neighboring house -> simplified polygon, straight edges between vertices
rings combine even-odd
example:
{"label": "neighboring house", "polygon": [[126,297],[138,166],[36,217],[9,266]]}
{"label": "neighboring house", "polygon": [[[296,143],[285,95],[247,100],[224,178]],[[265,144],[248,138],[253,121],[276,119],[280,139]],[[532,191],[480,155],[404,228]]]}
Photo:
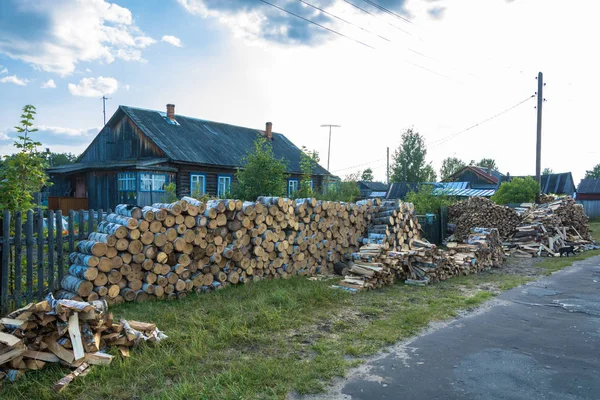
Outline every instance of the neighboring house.
{"label": "neighboring house", "polygon": [[577,189],[576,198],[577,202],[583,205],[586,215],[591,218],[600,216],[600,179],[582,179]]}
{"label": "neighboring house", "polygon": [[[287,161],[288,185],[288,195],[298,189],[302,173],[300,165],[302,151],[282,134],[273,132],[271,122],[267,123],[264,131],[194,118],[175,114],[175,105],[167,105],[167,112],[120,106],[97,136],[74,164],[48,169],[53,185],[50,189],[50,196],[88,197],[90,208],[111,208],[120,203],[128,203],[143,206],[166,200],[165,185],[175,181],[178,196],[199,195],[225,196],[230,192],[236,171],[242,167],[242,159],[252,148],[255,140],[260,134],[271,141],[275,157]],[[329,173],[318,164],[314,169],[313,186],[316,190],[321,187],[323,179]]]}
{"label": "neighboring house", "polygon": [[388,190],[388,185],[384,183],[380,182],[375,182],[359,181],[358,184],[360,191],[360,198],[379,197],[385,197]]}
{"label": "neighboring house", "polygon": [[[544,175],[541,176],[541,193],[545,194],[549,194],[566,195],[573,196],[576,190],[571,172],[567,172],[565,173],[556,173]],[[529,176],[533,179],[536,180],[536,176]],[[527,176],[522,176],[519,178],[523,178]],[[515,177],[510,177],[511,179]]]}
{"label": "neighboring house", "polygon": [[499,182],[503,180],[506,176],[498,171],[492,169],[475,166],[465,166],[455,173],[443,180],[445,182],[469,182],[469,189],[482,189],[486,190],[493,189],[497,189]]}

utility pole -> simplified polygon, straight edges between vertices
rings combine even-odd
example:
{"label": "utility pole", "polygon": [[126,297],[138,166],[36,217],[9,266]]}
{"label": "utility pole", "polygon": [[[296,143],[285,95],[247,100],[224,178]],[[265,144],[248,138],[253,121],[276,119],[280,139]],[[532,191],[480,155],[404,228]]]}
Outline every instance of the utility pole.
{"label": "utility pole", "polygon": [[387,165],[386,169],[387,181],[388,186],[390,182],[389,173],[389,147],[387,147]]}
{"label": "utility pole", "polygon": [[323,127],[329,127],[329,139],[328,152],[327,165],[327,169],[329,172],[330,162],[330,155],[331,141],[331,137],[332,127],[342,127],[339,125],[328,124],[324,124],[320,126]]}
{"label": "utility pole", "polygon": [[104,125],[106,125],[106,111],[105,106],[106,100],[107,100],[111,99],[106,97],[107,96],[102,96],[103,104],[103,111],[104,121]]}
{"label": "utility pole", "polygon": [[543,81],[543,73],[539,71],[537,79],[538,81],[537,102],[537,132],[536,155],[536,180],[539,186],[538,192],[536,196],[536,202],[540,202],[539,201],[541,186],[541,151],[542,129],[542,106],[544,101],[543,94],[543,88],[545,85]]}

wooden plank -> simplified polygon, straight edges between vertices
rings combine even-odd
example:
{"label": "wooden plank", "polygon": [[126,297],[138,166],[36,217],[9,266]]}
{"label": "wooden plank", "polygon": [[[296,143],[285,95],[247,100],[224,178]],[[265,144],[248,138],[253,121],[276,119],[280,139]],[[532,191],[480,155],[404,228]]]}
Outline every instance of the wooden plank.
{"label": "wooden plank", "polygon": [[47,260],[48,258],[47,282],[49,291],[53,291],[55,287],[54,284],[54,211],[48,209],[47,222],[48,229],[47,236],[48,243],[47,247],[48,255]]}
{"label": "wooden plank", "polygon": [[63,226],[62,211],[57,209],[56,216],[56,241],[57,255],[56,253],[58,276],[58,282],[62,282],[64,274],[64,267],[63,244]]}
{"label": "wooden plank", "polygon": [[21,342],[21,339],[13,335],[4,332],[0,332],[0,343],[2,343],[10,347],[11,347],[15,346]]}
{"label": "wooden plank", "polygon": [[84,232],[85,232],[84,214],[84,210],[79,210],[78,215],[79,226],[78,235],[78,240],[84,240],[85,238]]}
{"label": "wooden plank", "polygon": [[74,226],[74,212],[73,210],[69,210],[68,215],[68,244],[69,254],[70,254],[75,251],[74,250],[75,229]]}
{"label": "wooden plank", "polygon": [[18,357],[22,356],[22,355],[26,350],[25,346],[20,348],[17,348],[10,351],[1,355],[0,356],[0,365],[4,364]]}
{"label": "wooden plank", "polygon": [[15,234],[14,241],[15,250],[14,269],[14,290],[13,297],[15,305],[15,309],[21,306],[22,284],[22,211],[15,211],[15,225],[14,230]]}
{"label": "wooden plank", "polygon": [[89,368],[89,364],[83,363],[74,371],[62,378],[53,386],[53,390],[58,393],[60,392],[70,383],[77,377],[81,375]]}
{"label": "wooden plank", "polygon": [[88,212],[88,220],[87,233],[86,237],[89,237],[89,233],[90,235],[94,230],[94,211],[91,209],[89,209]]}
{"label": "wooden plank", "polygon": [[11,329],[16,329],[24,327],[28,322],[27,320],[23,320],[10,318],[1,318],[0,320],[0,324],[1,324],[5,327]]}
{"label": "wooden plank", "polygon": [[25,228],[26,261],[26,300],[29,301],[33,299],[33,246],[34,242],[33,227],[33,223],[34,215],[33,210],[28,210],[27,212]]}
{"label": "wooden plank", "polygon": [[114,356],[105,353],[97,352],[95,353],[86,353],[85,356],[85,360],[88,364],[93,365],[110,365],[114,357]]}
{"label": "wooden plank", "polygon": [[47,345],[49,350],[54,354],[64,361],[69,364],[73,363],[74,359],[74,355],[73,352],[66,349],[57,343],[57,338],[55,333],[55,335],[47,337],[42,341]]}
{"label": "wooden plank", "polygon": [[59,362],[60,360],[61,359],[54,354],[49,352],[43,352],[31,350],[27,349],[23,354],[23,357],[28,358],[39,360],[47,362]]}
{"label": "wooden plank", "polygon": [[44,237],[43,218],[43,214],[42,210],[38,210],[36,217],[37,225],[37,291],[37,297],[39,301],[44,297],[44,281],[45,283],[44,274]]}
{"label": "wooden plank", "polygon": [[81,334],[79,327],[78,313],[73,313],[69,318],[68,328],[69,334],[73,348],[74,358],[75,362],[85,357],[85,354],[82,341]]}
{"label": "wooden plank", "polygon": [[0,310],[2,315],[5,314],[8,309],[9,280],[9,267],[10,239],[10,219],[11,215],[9,210],[4,210],[3,215],[3,240],[2,238],[3,248],[1,266],[0,299]]}

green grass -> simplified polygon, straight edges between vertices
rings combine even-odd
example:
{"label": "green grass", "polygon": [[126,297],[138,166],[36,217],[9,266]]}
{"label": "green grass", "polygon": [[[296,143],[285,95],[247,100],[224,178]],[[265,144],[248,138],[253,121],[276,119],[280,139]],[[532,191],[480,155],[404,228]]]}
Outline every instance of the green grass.
{"label": "green grass", "polygon": [[[158,302],[124,305],[112,308],[114,314],[137,320],[155,322],[170,338],[159,345],[144,345],[131,351],[131,358],[123,360],[117,356],[109,367],[94,366],[89,374],[74,381],[59,397],[70,399],[101,398],[129,399],[136,396],[142,399],[258,399],[285,398],[289,392],[319,393],[333,377],[344,375],[348,369],[362,362],[357,357],[374,354],[383,347],[418,333],[430,323],[454,317],[459,311],[472,308],[491,298],[499,289],[506,289],[525,282],[521,277],[496,274],[484,274],[457,278],[427,287],[416,287],[399,284],[380,290],[355,294],[329,288],[335,281],[311,281],[303,278],[260,282],[232,288],[207,295],[191,295],[177,302]],[[5,384],[1,395],[3,399],[31,398],[40,399],[60,398],[50,390],[52,385],[66,373],[66,369],[53,365],[42,371],[30,372],[16,384]]]}
{"label": "green grass", "polygon": [[[580,261],[600,254],[600,250],[592,250],[576,254],[575,256],[567,257],[560,257],[546,258],[542,261],[536,264],[537,267],[544,269],[546,274],[549,275],[568,266],[572,265],[576,261]],[[600,242],[600,218],[597,218],[590,221],[590,228],[592,235],[595,240]]]}

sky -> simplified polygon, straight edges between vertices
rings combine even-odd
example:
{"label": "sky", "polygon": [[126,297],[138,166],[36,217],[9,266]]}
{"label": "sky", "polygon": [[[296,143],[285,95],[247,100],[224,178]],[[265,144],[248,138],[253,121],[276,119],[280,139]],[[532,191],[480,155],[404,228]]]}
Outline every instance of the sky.
{"label": "sky", "polygon": [[569,2],[550,0],[221,0],[0,0],[0,154],[11,153],[22,106],[33,103],[37,109],[35,138],[52,151],[80,154],[103,126],[102,95],[107,95],[107,121],[120,104],[164,111],[166,103],[176,104],[176,114],[261,129],[271,120],[275,132],[284,133],[294,144],[319,151],[322,165],[327,167],[328,131],[322,124],[341,125],[332,131],[330,171],[341,177],[371,167],[377,180],[386,180],[386,151],[398,148],[402,132],[410,127],[423,135],[427,144],[427,159],[438,171],[445,157],[458,157],[465,161],[494,158],[501,172],[517,176],[535,173],[537,74],[544,73],[542,167],[558,172],[572,172],[577,183],[600,159],[600,140],[595,115],[600,81],[593,77],[600,66],[593,39],[600,37],[600,25],[596,23],[600,2],[587,0]]}

